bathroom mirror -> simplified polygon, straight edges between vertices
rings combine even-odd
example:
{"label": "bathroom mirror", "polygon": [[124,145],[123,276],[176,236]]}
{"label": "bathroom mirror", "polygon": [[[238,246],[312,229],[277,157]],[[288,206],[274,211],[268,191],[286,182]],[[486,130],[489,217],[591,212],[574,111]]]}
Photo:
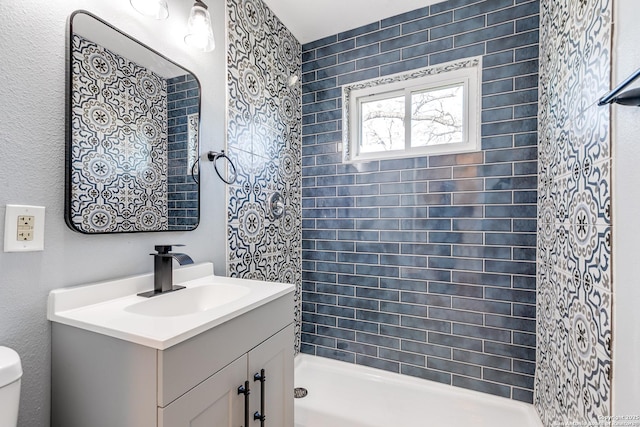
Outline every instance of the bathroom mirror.
{"label": "bathroom mirror", "polygon": [[88,12],[78,10],[70,16],[67,69],[67,101],[66,194],[65,219],[70,228],[81,233],[109,233],[194,230],[199,222],[198,140],[200,109],[200,84],[192,73]]}

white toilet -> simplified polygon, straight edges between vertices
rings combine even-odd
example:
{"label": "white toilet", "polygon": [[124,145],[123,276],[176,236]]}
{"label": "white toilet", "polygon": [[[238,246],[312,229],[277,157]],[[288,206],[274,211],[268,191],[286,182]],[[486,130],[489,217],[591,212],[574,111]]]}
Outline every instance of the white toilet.
{"label": "white toilet", "polygon": [[19,355],[13,350],[9,348],[0,346],[0,426],[5,427],[12,427],[17,426],[19,404],[22,369]]}

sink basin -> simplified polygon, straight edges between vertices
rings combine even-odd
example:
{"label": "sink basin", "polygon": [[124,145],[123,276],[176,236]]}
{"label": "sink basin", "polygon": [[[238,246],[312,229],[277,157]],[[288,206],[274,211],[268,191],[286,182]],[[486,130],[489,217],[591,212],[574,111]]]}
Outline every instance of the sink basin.
{"label": "sink basin", "polygon": [[188,315],[206,311],[237,300],[250,292],[250,289],[241,285],[212,284],[202,286],[184,289],[148,299],[125,308],[125,311],[132,313],[146,316],[161,317],[168,317]]}
{"label": "sink basin", "polygon": [[54,322],[109,336],[160,350],[165,350],[255,309],[279,301],[293,301],[294,286],[290,284],[235,278],[214,275],[213,263],[201,263],[174,269],[173,279],[175,284],[186,288],[163,295],[147,298],[139,297],[139,293],[148,291],[153,288],[154,276],[150,273],[103,282],[57,289],[50,292],[48,301],[47,318]]}

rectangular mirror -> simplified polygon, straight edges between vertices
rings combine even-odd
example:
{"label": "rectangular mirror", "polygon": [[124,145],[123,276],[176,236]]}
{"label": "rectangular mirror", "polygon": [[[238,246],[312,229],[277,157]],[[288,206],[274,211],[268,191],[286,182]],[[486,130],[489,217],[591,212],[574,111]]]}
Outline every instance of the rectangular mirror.
{"label": "rectangular mirror", "polygon": [[70,228],[81,233],[109,233],[194,230],[199,222],[198,140],[200,109],[200,84],[192,73],[88,12],[77,11],[70,17],[67,81],[67,111],[66,192],[65,219]]}

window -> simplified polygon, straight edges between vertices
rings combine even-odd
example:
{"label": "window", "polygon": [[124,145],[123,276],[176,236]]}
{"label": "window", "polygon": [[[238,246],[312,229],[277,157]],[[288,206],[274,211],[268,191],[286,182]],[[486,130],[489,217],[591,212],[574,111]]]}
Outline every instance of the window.
{"label": "window", "polygon": [[480,57],[437,66],[345,86],[343,90],[343,121],[345,125],[343,157],[348,162],[363,160],[418,156],[422,155],[465,152],[479,150],[479,75],[481,68]]}

